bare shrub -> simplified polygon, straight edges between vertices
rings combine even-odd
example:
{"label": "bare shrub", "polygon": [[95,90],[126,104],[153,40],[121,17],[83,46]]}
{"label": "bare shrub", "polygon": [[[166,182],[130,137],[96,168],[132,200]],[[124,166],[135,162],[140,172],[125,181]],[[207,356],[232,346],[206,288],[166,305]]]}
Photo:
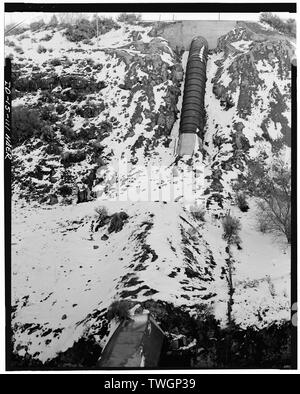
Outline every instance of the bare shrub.
{"label": "bare shrub", "polygon": [[30,36],[27,34],[22,34],[24,35],[20,35],[18,39],[20,41],[26,39],[30,39]]}
{"label": "bare shrub", "polygon": [[248,166],[248,173],[242,176],[238,184],[238,190],[247,190],[247,194],[258,199],[257,208],[258,227],[264,232],[280,233],[284,235],[289,243],[291,242],[291,170],[288,164],[278,155],[274,155],[271,163],[266,163],[264,151],[260,156],[249,161]]}
{"label": "bare shrub", "polygon": [[130,314],[131,302],[127,300],[119,300],[113,302],[108,309],[107,313],[107,317],[108,321],[110,321],[115,318],[116,319],[120,321],[128,320],[130,318]]}
{"label": "bare shrub", "polygon": [[226,278],[228,285],[228,289],[229,299],[227,305],[227,309],[228,323],[230,328],[234,324],[232,316],[232,309],[234,302],[233,297],[235,290],[234,286],[233,273],[235,269],[234,264],[234,260],[232,255],[231,246],[235,244],[239,247],[241,240],[239,236],[239,232],[241,229],[241,225],[239,219],[231,216],[232,215],[228,214],[222,219],[223,231],[223,239],[227,241],[227,245],[226,249],[228,254],[228,258],[226,260],[227,270],[226,274]]}
{"label": "bare shrub", "polygon": [[206,213],[204,208],[197,205],[195,205],[190,208],[190,210],[192,215],[195,220],[199,220],[200,221],[205,222],[205,213]]}
{"label": "bare shrub", "polygon": [[72,190],[72,186],[63,184],[63,185],[60,186],[58,190],[61,196],[66,197],[72,194],[73,188]]}
{"label": "bare shrub", "polygon": [[236,196],[236,202],[239,208],[242,212],[247,212],[249,210],[249,206],[247,202],[246,195],[243,193],[238,193]]}
{"label": "bare shrub", "polygon": [[13,113],[12,120],[12,143],[14,147],[33,137],[41,137],[43,133],[49,126],[46,122],[41,119],[39,111],[35,109],[30,109],[25,106],[14,106],[12,113]]}
{"label": "bare shrub", "polygon": [[198,240],[199,234],[198,236],[198,232],[195,227],[190,227],[186,232],[190,239],[196,242]]}
{"label": "bare shrub", "polygon": [[44,53],[47,52],[47,49],[41,45],[39,45],[37,49],[37,51],[40,55],[40,53]]}
{"label": "bare shrub", "polygon": [[274,297],[276,296],[276,292],[274,284],[272,281],[271,277],[268,275],[267,274],[266,281],[268,285],[271,296]]}
{"label": "bare shrub", "polygon": [[259,181],[258,185],[259,195],[260,199],[257,204],[258,208],[257,216],[259,217],[259,221],[266,229],[266,231],[277,234],[284,234],[289,244],[291,241],[291,171],[289,167],[282,159],[275,157],[269,169]]}
{"label": "bare shrub", "polygon": [[8,47],[13,47],[17,45],[12,41],[6,40],[5,41],[5,45],[10,46]]}
{"label": "bare shrub", "polygon": [[277,234],[284,234],[289,244],[291,240],[291,221],[290,202],[277,199],[276,196],[271,197],[266,201],[262,200],[262,201],[257,202],[258,211],[257,212],[257,220],[260,228],[262,232],[267,232]]}
{"label": "bare shrub", "polygon": [[24,54],[24,52],[22,48],[23,47],[17,46],[16,45],[15,50],[16,52],[20,54]]}
{"label": "bare shrub", "polygon": [[62,64],[62,63],[61,59],[57,58],[54,58],[50,60],[49,62],[52,66],[56,67],[54,66],[58,66]]}
{"label": "bare shrub", "polygon": [[241,240],[239,236],[239,232],[241,229],[241,225],[239,219],[231,216],[232,215],[226,215],[223,219],[222,223],[223,227],[223,238],[227,241],[228,245],[238,244],[242,241]]}
{"label": "bare shrub", "polygon": [[260,21],[264,23],[266,23],[275,29],[283,33],[293,37],[296,37],[296,23],[295,19],[290,18],[286,21],[281,19],[278,15],[273,14],[270,12],[265,12],[260,15]]}
{"label": "bare shrub", "polygon": [[77,19],[74,23],[70,24],[71,23],[67,24],[66,28],[65,35],[68,40],[72,42],[77,42],[85,40],[89,40],[98,35],[104,34],[111,30],[120,28],[119,26],[112,18],[102,17],[100,18],[96,16],[93,20],[89,21],[88,19],[84,18]]}
{"label": "bare shrub", "polygon": [[257,220],[258,228],[260,232],[265,233],[268,231],[268,227],[266,222],[264,218],[259,214],[257,214]]}
{"label": "bare shrub", "polygon": [[95,208],[95,212],[97,213],[99,221],[100,220],[105,219],[108,215],[107,209],[103,206],[100,206]]}
{"label": "bare shrub", "polygon": [[30,25],[30,30],[33,31],[42,30],[40,29],[45,28],[45,22],[42,20],[34,22],[33,21]]}
{"label": "bare shrub", "polygon": [[50,27],[55,28],[58,24],[58,20],[56,15],[54,14],[51,19],[49,23],[48,22],[48,27]]}
{"label": "bare shrub", "polygon": [[213,307],[212,305],[202,304],[197,304],[196,307],[197,318],[201,320],[206,321],[212,316],[213,316]]}
{"label": "bare shrub", "polygon": [[141,21],[141,14],[127,13],[122,13],[118,16],[117,20],[120,22],[125,22],[129,24],[136,24],[136,23]]}
{"label": "bare shrub", "polygon": [[52,35],[46,34],[42,39],[41,37],[40,41],[50,41],[52,39]]}

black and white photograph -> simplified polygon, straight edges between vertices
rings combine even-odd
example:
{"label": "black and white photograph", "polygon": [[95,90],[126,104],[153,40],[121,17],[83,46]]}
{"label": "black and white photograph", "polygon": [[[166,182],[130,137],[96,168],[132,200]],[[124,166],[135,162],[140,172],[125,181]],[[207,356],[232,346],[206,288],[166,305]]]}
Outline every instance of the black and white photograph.
{"label": "black and white photograph", "polygon": [[13,371],[90,370],[235,370],[239,369],[292,370],[297,368],[296,215],[295,186],[296,120],[296,4],[290,4],[285,11],[268,10],[254,12],[232,12],[214,5],[214,12],[197,12],[190,3],[186,12],[178,12],[170,2],[164,9],[152,4],[152,11],[143,11],[143,4],[133,12],[92,6],[76,8],[66,3],[63,10],[40,5],[39,11],[7,2],[4,31],[5,78],[4,155],[7,215],[6,220],[6,368]]}

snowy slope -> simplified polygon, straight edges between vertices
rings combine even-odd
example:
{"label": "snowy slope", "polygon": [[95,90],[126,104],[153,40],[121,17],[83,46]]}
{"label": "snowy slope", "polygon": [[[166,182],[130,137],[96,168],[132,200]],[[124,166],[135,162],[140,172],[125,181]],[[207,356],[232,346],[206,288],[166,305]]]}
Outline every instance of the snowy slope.
{"label": "snowy slope", "polygon": [[[237,178],[238,174],[243,172],[247,166],[246,159],[257,157],[261,151],[266,152],[267,161],[279,150],[284,158],[290,161],[291,109],[291,81],[290,62],[293,45],[287,38],[278,39],[257,37],[250,31],[243,27],[238,27],[219,39],[217,50],[210,56],[208,61],[206,106],[207,114],[206,132],[204,144],[208,153],[208,164],[207,173],[211,180],[210,192],[220,194],[222,199],[230,196],[231,188],[231,181]],[[221,104],[228,96],[234,105],[226,110]],[[215,165],[219,171],[214,172]]]}
{"label": "snowy slope", "polygon": [[[133,300],[162,299],[180,306],[192,306],[201,299],[211,296],[211,284],[214,267],[212,254],[205,240],[198,241],[191,234],[193,227],[191,219],[179,204],[129,204],[125,205],[129,219],[121,232],[109,234],[107,241],[101,239],[107,228],[91,233],[91,221],[96,215],[92,208],[100,204],[95,202],[78,206],[60,207],[49,210],[41,210],[23,208],[20,215],[19,208],[14,215],[16,221],[20,220],[18,227],[19,231],[13,234],[13,303],[16,307],[15,315],[19,328],[16,332],[16,338],[24,341],[30,340],[29,353],[40,352],[39,357],[43,360],[54,356],[56,351],[65,349],[86,330],[92,329],[95,334],[98,322],[89,320],[88,315],[95,310],[101,310],[108,307],[114,299],[127,296]],[[124,203],[106,203],[111,213],[124,209]],[[28,231],[28,222],[21,213],[25,210],[30,217],[30,231]],[[39,323],[34,340],[31,336],[32,328]],[[63,330],[59,335],[54,335],[57,329]],[[24,323],[33,323],[24,330]]]}
{"label": "snowy slope", "polygon": [[[221,221],[215,214],[224,215],[228,209],[241,220],[242,249],[232,248],[235,262],[233,315],[235,322],[243,328],[254,326],[258,328],[288,320],[290,316],[290,251],[284,239],[259,232],[255,220],[255,201],[250,200],[250,211],[242,213],[233,203],[232,181],[247,168],[247,158],[257,156],[263,147],[270,157],[274,148],[272,141],[282,139],[280,151],[290,161],[289,127],[290,95],[290,76],[286,56],[291,45],[281,40],[259,42],[252,33],[240,27],[220,39],[218,48],[210,53],[207,67],[205,149],[191,159],[176,160],[175,153],[183,89],[183,72],[188,52],[178,54],[163,38],[150,36],[151,27],[120,24],[120,29],[110,31],[90,44],[70,43],[61,31],[36,32],[29,37],[8,36],[7,54],[12,53],[15,60],[16,86],[14,107],[23,105],[40,110],[46,106],[54,117],[50,143],[43,135],[29,140],[14,148],[14,194],[12,238],[12,287],[14,350],[20,356],[29,355],[44,362],[67,350],[80,338],[93,336],[102,347],[113,330],[106,320],[107,307],[115,300],[126,298],[138,304],[147,300],[164,301],[193,314],[199,305],[207,306],[225,328],[227,321],[228,285],[223,274],[227,256]],[[128,216],[121,230],[109,232],[109,222],[96,230],[97,214],[94,209],[104,205],[110,215],[124,211]],[[195,219],[188,208],[196,202],[200,205],[206,201],[205,223]],[[92,195],[76,204],[78,192],[86,187]],[[226,111],[221,103],[229,94],[234,105]],[[47,35],[52,38],[42,43],[47,52],[37,53],[41,38]],[[37,79],[36,86],[29,91],[21,85]],[[280,116],[275,119],[270,101]],[[269,56],[269,51],[275,48],[277,56]],[[15,46],[23,48],[23,55]],[[285,103],[279,110],[277,103]]]}

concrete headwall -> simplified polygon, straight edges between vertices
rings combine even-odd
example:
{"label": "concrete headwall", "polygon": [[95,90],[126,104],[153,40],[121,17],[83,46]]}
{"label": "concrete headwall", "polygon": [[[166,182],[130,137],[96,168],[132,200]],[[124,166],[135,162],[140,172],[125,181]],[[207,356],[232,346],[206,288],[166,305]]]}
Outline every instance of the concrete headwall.
{"label": "concrete headwall", "polygon": [[195,133],[181,133],[179,137],[176,154],[179,156],[193,156],[194,153],[199,152],[200,149],[202,145],[199,136]]}
{"label": "concrete headwall", "polygon": [[236,21],[178,21],[178,22],[167,25],[164,29],[162,36],[167,39],[173,48],[177,47],[176,46],[185,48],[185,50],[189,50],[192,39],[196,36],[202,36],[208,41],[209,49],[213,49],[216,47],[218,38],[223,35],[227,33],[236,26]]}

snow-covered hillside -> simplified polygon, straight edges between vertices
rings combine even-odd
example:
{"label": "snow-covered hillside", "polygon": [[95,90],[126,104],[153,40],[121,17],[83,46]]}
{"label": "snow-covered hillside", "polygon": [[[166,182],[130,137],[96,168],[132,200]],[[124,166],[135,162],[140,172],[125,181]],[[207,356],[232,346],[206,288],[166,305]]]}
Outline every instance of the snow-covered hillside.
{"label": "snow-covered hillside", "polygon": [[[177,159],[175,155],[183,90],[184,72],[188,52],[181,48],[171,48],[167,41],[154,35],[151,25],[130,25],[119,22],[119,27],[87,42],[69,42],[62,29],[55,28],[9,36],[6,40],[6,55],[13,57],[14,111],[25,107],[39,112],[42,126],[27,138],[15,143],[13,159],[12,288],[14,347],[15,354],[46,362],[70,348],[81,337],[92,337],[103,347],[113,327],[106,319],[107,309],[114,300],[127,299],[142,307],[147,300],[165,302],[195,317],[200,306],[210,311],[222,327],[226,327],[229,296],[226,275],[228,252],[224,239],[221,218],[228,210],[241,221],[241,247],[232,247],[235,263],[232,317],[242,330],[252,326],[258,329],[290,320],[290,249],[284,238],[260,232],[257,227],[255,198],[249,198],[249,210],[242,213],[235,204],[232,182],[247,170],[247,160],[265,152],[267,162],[276,151],[290,163],[290,57],[294,47],[285,36],[273,38],[261,25],[259,34],[241,24],[220,39],[217,48],[210,51],[207,67],[206,114],[203,149],[192,158]],[[203,203],[205,208],[205,221],[199,221],[190,211],[191,206]],[[105,207],[108,213],[101,222],[98,207]],[[189,334],[189,343],[194,343],[194,338]]]}

